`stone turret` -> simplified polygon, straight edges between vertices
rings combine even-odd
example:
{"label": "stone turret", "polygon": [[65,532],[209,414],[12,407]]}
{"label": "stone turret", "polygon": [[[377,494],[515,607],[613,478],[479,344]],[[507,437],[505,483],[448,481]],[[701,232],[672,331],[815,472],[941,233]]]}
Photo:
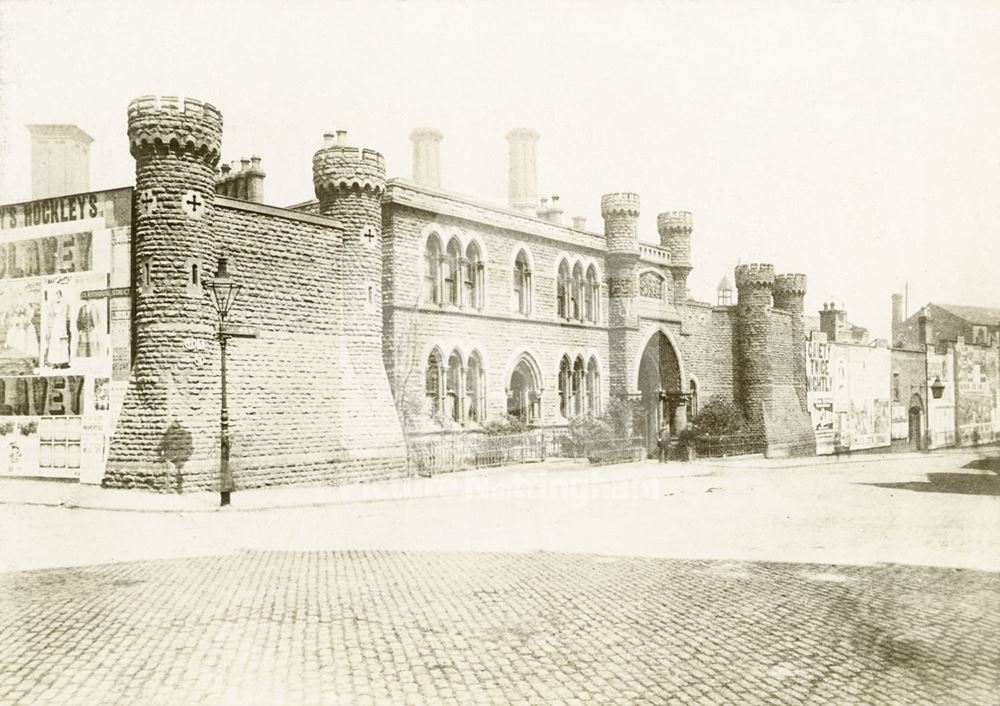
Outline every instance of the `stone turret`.
{"label": "stone turret", "polygon": [[792,333],[794,345],[791,352],[794,356],[795,386],[802,410],[807,412],[807,390],[806,377],[804,311],[804,297],[806,293],[806,277],[803,273],[775,275],[773,287],[773,297],[774,307],[787,312],[792,315]]}
{"label": "stone turret", "polygon": [[768,398],[771,379],[771,368],[768,344],[774,275],[773,264],[752,263],[737,266],[735,270],[735,281],[738,292],[737,313],[737,329],[739,372],[738,398],[753,432],[764,436],[764,405]]}
{"label": "stone turret", "polygon": [[658,214],[657,219],[657,224],[661,245],[671,253],[671,261],[670,268],[673,279],[674,302],[677,307],[687,301],[687,278],[692,268],[690,239],[693,228],[693,218],[691,213],[686,211],[672,211]]}
{"label": "stone turret", "polygon": [[610,388],[611,395],[621,397],[627,395],[636,378],[636,372],[632,368],[637,357],[639,341],[637,299],[637,270],[639,254],[637,229],[640,203],[638,193],[613,193],[602,196],[601,210],[604,221],[607,246],[608,299],[609,303],[608,322],[609,326]]}
{"label": "stone turret", "polygon": [[381,198],[385,191],[385,165],[383,156],[375,150],[346,146],[346,132],[339,130],[336,142],[327,136],[326,142],[313,156],[313,182],[321,213],[338,221],[343,225],[342,270],[345,311],[344,334],[365,340],[365,346],[381,359],[382,322],[382,275]]}
{"label": "stone turret", "polygon": [[[128,133],[131,153],[136,163],[135,220],[133,228],[135,272],[134,341],[132,375],[112,442],[104,484],[112,486],[144,485],[164,489],[181,480],[179,468],[175,479],[164,463],[164,446],[188,439],[192,452],[183,464],[185,476],[209,473],[216,464],[219,378],[215,332],[217,315],[202,287],[202,277],[213,273],[221,249],[213,231],[216,171],[222,139],[222,114],[214,106],[197,100],[168,97],[145,96],[131,102],[128,108]],[[205,351],[204,357],[192,354],[192,349]]]}

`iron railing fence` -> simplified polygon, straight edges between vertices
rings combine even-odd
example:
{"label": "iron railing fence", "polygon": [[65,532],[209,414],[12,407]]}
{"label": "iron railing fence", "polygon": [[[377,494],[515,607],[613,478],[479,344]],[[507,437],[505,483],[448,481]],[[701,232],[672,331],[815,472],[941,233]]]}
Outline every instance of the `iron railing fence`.
{"label": "iron railing fence", "polygon": [[607,440],[596,442],[570,443],[565,429],[536,429],[523,432],[496,435],[466,434],[445,435],[412,440],[409,445],[409,459],[412,470],[419,475],[426,476],[463,470],[544,461],[550,458],[586,458],[594,465],[642,460],[646,453],[640,437]]}
{"label": "iron railing fence", "polygon": [[690,442],[697,457],[723,457],[743,455],[759,454],[765,452],[765,440],[758,435],[740,433],[731,435],[694,438]]}

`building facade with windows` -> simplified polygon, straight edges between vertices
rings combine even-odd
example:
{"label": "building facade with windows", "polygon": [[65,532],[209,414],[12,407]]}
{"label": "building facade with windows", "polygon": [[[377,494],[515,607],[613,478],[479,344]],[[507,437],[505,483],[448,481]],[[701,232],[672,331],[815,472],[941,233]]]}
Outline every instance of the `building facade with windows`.
{"label": "building facade with windows", "polygon": [[[63,197],[59,209],[88,208],[85,224],[62,224],[51,235],[64,254],[56,271],[9,275],[0,287],[31,290],[4,317],[3,341],[11,378],[72,376],[85,358],[99,356],[108,364],[40,403],[23,404],[20,379],[4,380],[0,428],[8,432],[4,417],[19,417],[10,433],[56,432],[70,412],[106,411],[87,446],[99,468],[84,479],[110,486],[182,491],[218,487],[220,365],[216,315],[203,285],[224,254],[244,291],[230,321],[258,333],[229,345],[231,457],[237,487],[386,478],[405,473],[407,434],[474,433],[490,419],[511,416],[531,426],[559,427],[582,415],[603,413],[612,398],[633,400],[642,411],[639,433],[653,443],[664,424],[677,435],[702,403],[715,396],[739,404],[769,454],[811,453],[815,447],[806,404],[802,274],[776,275],[771,264],[740,265],[734,273],[736,295],[709,305],[688,297],[693,215],[680,210],[659,213],[655,243],[639,238],[639,195],[627,192],[606,194],[601,201],[603,228],[591,231],[580,218],[564,224],[558,197],[538,198],[534,130],[510,131],[510,203],[498,205],[440,188],[439,131],[414,130],[414,179],[388,179],[380,153],[346,145],[346,133],[327,134],[311,160],[315,198],[287,208],[265,205],[259,157],[220,167],[223,115],[207,102],[151,95],[131,102],[128,112],[129,149],[136,165],[135,185],[104,196]],[[11,227],[2,233],[8,264],[27,257],[27,226],[53,204],[37,202],[0,207]],[[105,251],[67,271],[69,237],[85,229]],[[26,320],[46,332],[47,358],[33,357],[20,333]],[[58,318],[89,332],[88,345],[69,339],[69,356],[49,322]],[[76,279],[72,307],[46,288],[55,275]],[[89,298],[104,297],[106,307],[85,307],[93,319],[66,319]],[[48,163],[73,166],[80,160],[57,160],[46,146]],[[77,407],[56,405],[68,394]]]}

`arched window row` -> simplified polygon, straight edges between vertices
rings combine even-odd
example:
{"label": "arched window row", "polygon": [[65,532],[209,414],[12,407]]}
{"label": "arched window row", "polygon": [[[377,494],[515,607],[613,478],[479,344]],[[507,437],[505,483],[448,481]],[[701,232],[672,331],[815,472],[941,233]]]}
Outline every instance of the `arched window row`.
{"label": "arched window row", "polygon": [[435,347],[427,358],[425,372],[425,394],[428,412],[432,417],[461,424],[482,422],[485,417],[485,373],[480,354],[476,351],[471,352],[466,360],[456,347],[446,359],[439,348]]}
{"label": "arched window row", "polygon": [[596,358],[591,356],[585,364],[583,356],[577,355],[572,361],[569,355],[564,355],[559,362],[558,387],[561,416],[567,419],[586,414],[597,415],[601,414],[600,370]]}
{"label": "arched window row", "polygon": [[428,236],[424,249],[423,257],[424,301],[429,304],[444,305],[480,310],[485,306],[485,255],[477,242],[471,241],[464,247],[457,236],[451,236],[445,245],[440,234],[435,231]]}
{"label": "arched window row", "polygon": [[562,258],[557,269],[556,308],[557,317],[564,320],[596,323],[600,321],[600,280],[595,265],[589,264],[585,270],[582,263],[578,261],[571,268],[568,259]]}

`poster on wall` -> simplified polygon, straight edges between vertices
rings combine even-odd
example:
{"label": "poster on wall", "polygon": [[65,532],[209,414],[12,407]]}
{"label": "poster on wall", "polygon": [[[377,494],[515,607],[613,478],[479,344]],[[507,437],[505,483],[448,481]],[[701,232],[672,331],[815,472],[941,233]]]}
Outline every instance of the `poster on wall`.
{"label": "poster on wall", "polygon": [[834,413],[830,369],[830,345],[826,342],[825,339],[808,341],[806,345],[807,375],[807,399],[816,445],[816,453],[820,455],[832,454],[834,450]]}
{"label": "poster on wall", "polygon": [[39,367],[41,311],[42,296],[40,283],[36,280],[7,283],[2,289],[0,300],[0,374],[30,374]]}

